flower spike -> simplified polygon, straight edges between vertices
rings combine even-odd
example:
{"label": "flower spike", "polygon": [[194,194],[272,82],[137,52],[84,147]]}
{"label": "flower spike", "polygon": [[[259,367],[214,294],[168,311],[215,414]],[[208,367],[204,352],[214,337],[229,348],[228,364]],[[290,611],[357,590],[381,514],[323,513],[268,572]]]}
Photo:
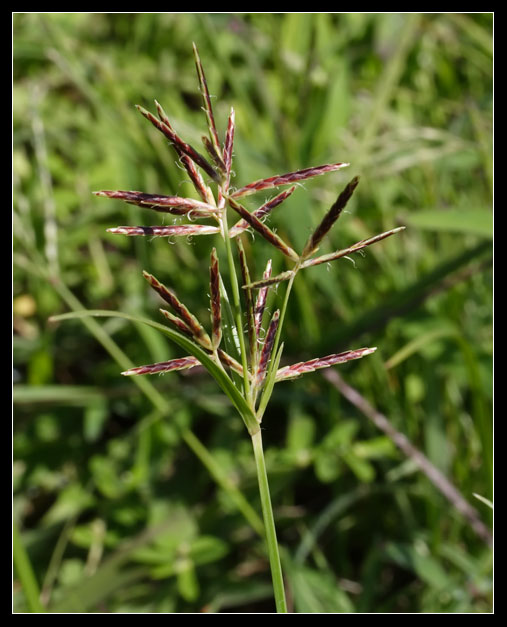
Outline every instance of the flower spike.
{"label": "flower spike", "polygon": [[[259,337],[262,325],[262,321],[268,293],[268,285],[258,291],[254,312],[254,316],[255,328],[256,336]],[[264,281],[270,278],[272,270],[272,260],[268,260],[266,268],[263,275]],[[249,287],[244,286],[246,290]]]}
{"label": "flower spike", "polygon": [[259,386],[262,382],[266,374],[268,363],[270,359],[279,323],[280,311],[276,310],[271,319],[261,353],[256,374],[256,384]]}
{"label": "flower spike", "polygon": [[305,362],[301,362],[279,369],[276,374],[276,381],[286,380],[296,378],[308,372],[313,372],[318,369],[325,368],[344,362],[361,358],[376,351],[376,347],[371,348],[363,348],[330,355],[320,358],[316,358]]}
{"label": "flower spike", "polygon": [[290,247],[277,235],[265,225],[253,214],[249,212],[241,205],[231,198],[229,196],[228,200],[230,205],[246,222],[275,247],[279,249],[282,253],[290,258],[294,261],[298,261],[299,257],[295,251]]}
{"label": "flower spike", "polygon": [[405,227],[401,226],[396,228],[361,241],[347,248],[328,254],[319,257],[306,260],[301,264],[301,268],[313,266],[333,261],[340,258],[358,251],[372,244],[382,240],[405,229]]}
{"label": "flower spike", "polygon": [[306,258],[313,254],[318,248],[321,241],[328,232],[339,217],[348,202],[359,182],[359,177],[355,177],[346,187],[334,203],[308,241],[302,253],[302,257]]}
{"label": "flower spike", "polygon": [[192,368],[201,365],[195,357],[189,356],[183,358],[175,359],[168,361],[132,368],[122,372],[121,374],[125,376],[162,373]]}
{"label": "flower spike", "polygon": [[205,202],[183,197],[148,194],[143,192],[133,191],[112,191],[105,190],[93,192],[95,195],[115,199],[119,199],[131,204],[147,208],[164,213],[169,213],[175,215],[184,215],[191,214],[195,217],[209,217],[217,214],[218,210],[217,207]]}
{"label": "flower spike", "polygon": [[162,132],[177,149],[186,155],[207,173],[215,182],[220,183],[221,179],[220,175],[206,159],[191,146],[185,142],[176,134],[174,130],[138,104],[136,107],[142,115],[148,119],[156,128]]}
{"label": "flower spike", "polygon": [[184,236],[204,235],[215,234],[219,232],[219,228],[213,226],[194,224],[185,225],[155,226],[120,226],[107,229],[107,233],[120,234],[130,236],[150,236],[161,237]]}
{"label": "flower spike", "polygon": [[220,144],[216,127],[209,93],[206,79],[196,44],[193,42],[193,49],[201,93],[203,100],[211,141],[214,151],[219,159],[222,160]]}
{"label": "flower spike", "polygon": [[302,170],[281,175],[274,176],[253,182],[239,189],[232,194],[233,198],[238,198],[242,196],[249,195],[264,190],[301,181],[349,166],[351,164],[345,163],[337,163],[335,164],[330,164],[314,167],[307,168]]}
{"label": "flower spike", "polygon": [[233,148],[235,125],[235,113],[233,108],[231,108],[225,139],[223,151],[223,156],[227,174],[227,178],[226,183],[228,188],[230,180],[232,161]]}
{"label": "flower spike", "polygon": [[[172,143],[173,147],[177,154],[180,162],[187,171],[189,177],[198,193],[205,202],[212,197],[212,193],[208,186],[205,183],[200,173],[195,166],[194,162],[177,146],[179,145]],[[173,130],[169,120],[161,105],[155,100],[155,103],[160,120],[170,129]]]}
{"label": "flower spike", "polygon": [[222,335],[221,320],[220,280],[219,265],[216,249],[214,247],[211,254],[210,275],[210,292],[212,328],[212,344],[214,349],[217,349],[220,344]]}
{"label": "flower spike", "polygon": [[[258,209],[252,212],[252,215],[259,220],[260,220],[266,216],[276,207],[289,197],[295,190],[297,186],[293,186],[287,190],[285,190],[270,200],[266,202]],[[245,219],[241,219],[230,229],[229,233],[230,237],[234,237],[248,228],[250,225]]]}
{"label": "flower spike", "polygon": [[184,304],[178,299],[175,293],[171,291],[161,283],[152,275],[143,270],[143,275],[150,284],[153,289],[158,292],[161,297],[170,305],[175,312],[183,321],[191,331],[196,341],[207,349],[212,350],[212,345],[211,340],[206,332],[195,316],[191,314]]}

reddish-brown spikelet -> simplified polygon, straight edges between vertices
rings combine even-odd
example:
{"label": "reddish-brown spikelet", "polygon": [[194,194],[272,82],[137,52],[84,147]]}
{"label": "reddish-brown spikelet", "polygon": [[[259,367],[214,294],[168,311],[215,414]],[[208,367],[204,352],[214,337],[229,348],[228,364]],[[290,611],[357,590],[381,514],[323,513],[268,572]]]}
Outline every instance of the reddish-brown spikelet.
{"label": "reddish-brown spikelet", "polygon": [[[201,175],[195,166],[194,162],[173,143],[173,146],[178,156],[180,162],[186,170],[196,190],[205,202],[209,199],[212,194],[208,187],[205,183]],[[172,130],[173,130],[169,120],[161,105],[155,100],[155,104],[161,121],[167,125]]]}
{"label": "reddish-brown spikelet", "polygon": [[212,142],[206,136],[202,136],[202,140],[203,144],[207,151],[209,156],[211,157],[215,164],[218,169],[225,174],[226,172],[226,167],[222,158],[217,152]]}
{"label": "reddish-brown spikelet", "polygon": [[259,360],[255,377],[256,385],[260,385],[264,378],[272,351],[279,323],[279,317],[280,313],[278,309],[273,315],[270,322],[264,343]]}
{"label": "reddish-brown spikelet", "polygon": [[210,298],[211,310],[212,332],[212,340],[213,348],[216,349],[220,344],[222,335],[221,320],[220,282],[219,265],[216,249],[214,247],[211,252],[210,275]]}
{"label": "reddish-brown spikelet", "polygon": [[253,182],[235,191],[232,196],[236,198],[279,186],[290,184],[304,180],[346,167],[350,164],[347,163],[338,163],[334,164],[328,164],[320,166],[303,169],[298,171],[270,177]]}
{"label": "reddish-brown spikelet", "polygon": [[161,131],[172,144],[176,146],[178,150],[185,154],[189,157],[210,176],[212,177],[215,182],[220,183],[221,179],[220,175],[206,159],[191,146],[185,142],[177,135],[173,129],[142,107],[136,104],[136,107],[144,117],[146,117],[157,129]]}
{"label": "reddish-brown spikelet", "polygon": [[241,205],[229,197],[228,200],[231,207],[253,228],[268,241],[285,255],[292,259],[294,261],[298,261],[299,257],[295,251],[290,247],[277,235],[266,226],[254,215],[250,213]]}
{"label": "reddish-brown spikelet", "polygon": [[207,119],[211,142],[212,142],[216,155],[222,160],[220,145],[216,128],[208,87],[204,71],[196,45],[193,42],[193,48],[197,72],[206,115]]}
{"label": "reddish-brown spikelet", "polygon": [[[256,218],[260,220],[271,212],[276,207],[289,197],[295,190],[297,186],[293,186],[287,190],[285,190],[273,198],[269,200],[256,210],[251,213]],[[229,231],[230,238],[236,236],[245,230],[251,225],[245,220],[241,218]]]}
{"label": "reddish-brown spikelet", "polygon": [[405,229],[406,227],[402,226],[361,241],[347,248],[312,259],[305,261],[301,266],[301,268],[318,265],[324,263],[330,262],[363,249],[368,246],[384,239]]}
{"label": "reddish-brown spikelet", "polygon": [[[251,290],[247,289],[245,290],[246,310],[248,325],[247,323],[250,351],[250,357],[253,363],[255,363],[257,356],[257,337],[255,331],[254,306]],[[237,237],[236,242],[238,249],[240,266],[243,283],[246,284],[250,284],[250,274],[247,262],[246,255],[241,238]]]}
{"label": "reddish-brown spikelet", "polygon": [[315,370],[328,367],[348,361],[361,358],[374,352],[376,347],[371,348],[363,348],[344,352],[337,354],[332,354],[325,357],[313,359],[305,362],[301,362],[279,369],[276,375],[276,381],[284,380],[298,377],[306,373],[315,371]]}
{"label": "reddish-brown spikelet", "polygon": [[125,376],[162,373],[191,368],[200,365],[200,362],[195,358],[191,356],[175,359],[168,361],[132,368],[121,373],[121,374]]}
{"label": "reddish-brown spikelet", "polygon": [[310,237],[301,255],[304,259],[309,256],[318,249],[320,243],[324,237],[329,231],[338,218],[348,202],[359,182],[359,177],[354,177],[340,194],[337,199],[314,232]]}
{"label": "reddish-brown spikelet", "polygon": [[[263,315],[267,299],[268,287],[264,287],[259,290],[257,297],[254,312],[254,318],[255,334],[258,339],[262,325]],[[272,271],[272,260],[268,260],[266,268],[263,274],[263,279],[265,280],[270,278]],[[243,286],[247,289],[247,286]]]}
{"label": "reddish-brown spikelet", "polygon": [[231,108],[225,139],[223,152],[224,162],[226,169],[227,177],[226,184],[226,188],[228,188],[231,173],[232,161],[233,148],[235,125],[235,114],[234,109]]}
{"label": "reddish-brown spikelet", "polygon": [[171,291],[153,276],[145,271],[143,271],[143,275],[153,288],[172,308],[188,327],[191,330],[194,337],[202,346],[210,350],[212,349],[212,343],[207,333],[197,319],[177,297],[175,293]]}
{"label": "reddish-brown spikelet", "polygon": [[156,195],[135,191],[124,191],[118,190],[112,191],[104,190],[95,192],[94,195],[123,200],[128,203],[147,208],[160,212],[176,215],[186,215],[190,213],[196,217],[208,217],[217,214],[218,210],[215,206],[194,199],[175,196]]}
{"label": "reddish-brown spikelet", "polygon": [[243,369],[242,365],[238,362],[226,352],[219,348],[217,352],[221,362],[225,365],[238,373],[238,374],[243,375]]}
{"label": "reddish-brown spikelet", "polygon": [[193,224],[187,225],[155,226],[120,226],[107,229],[108,233],[119,234],[130,236],[155,236],[160,237],[183,236],[205,235],[214,234],[219,232],[219,228],[213,226]]}
{"label": "reddish-brown spikelet", "polygon": [[193,338],[194,336],[192,330],[182,319],[166,310],[160,307],[160,312],[181,332]]}

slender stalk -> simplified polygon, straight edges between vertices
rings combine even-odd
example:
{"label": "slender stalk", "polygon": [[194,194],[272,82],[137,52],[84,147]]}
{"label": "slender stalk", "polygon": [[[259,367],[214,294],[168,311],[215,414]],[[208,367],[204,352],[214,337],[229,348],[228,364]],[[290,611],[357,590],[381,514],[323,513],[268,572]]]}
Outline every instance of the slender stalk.
{"label": "slender stalk", "polygon": [[273,513],[270,495],[262,442],[262,436],[260,430],[252,436],[252,443],[255,457],[263,516],[265,529],[265,533],[272,577],[275,601],[277,613],[288,613],[279,552]]}
{"label": "slender stalk", "polygon": [[228,230],[228,223],[226,210],[224,206],[223,217],[221,220],[222,228],[229,268],[230,281],[232,289],[234,313],[240,346],[241,358],[243,370],[243,382],[245,398],[250,400],[250,385],[248,377],[248,370],[247,355],[243,330],[242,314],[239,287],[236,270],[234,262],[232,248]]}
{"label": "slender stalk", "polygon": [[[294,280],[299,268],[300,262],[297,262],[293,269],[293,273],[290,279],[285,292],[284,299],[280,312],[278,327],[271,353],[272,358],[269,364],[265,379],[268,380],[271,375],[271,371],[275,367],[275,358],[277,354],[279,344],[288,303]],[[261,422],[263,414],[268,403],[270,400],[263,395],[257,413],[257,418],[259,422]]]}

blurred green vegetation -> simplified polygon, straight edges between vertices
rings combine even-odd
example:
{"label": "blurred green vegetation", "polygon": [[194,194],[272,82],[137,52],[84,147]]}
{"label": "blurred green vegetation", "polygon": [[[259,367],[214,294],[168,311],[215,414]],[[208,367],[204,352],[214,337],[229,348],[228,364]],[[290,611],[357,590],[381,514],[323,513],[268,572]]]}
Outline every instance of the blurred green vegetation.
{"label": "blurred green vegetation", "polygon": [[[127,362],[137,365],[176,357],[182,353],[157,332],[116,318],[48,324],[49,316],[77,309],[109,309],[159,319],[158,302],[141,276],[144,268],[175,290],[206,321],[210,238],[181,241],[118,237],[105,232],[111,225],[160,223],[160,218],[133,206],[92,196],[93,189],[129,189],[183,195],[193,193],[166,142],[134,109],[136,103],[152,110],[155,97],[164,107],[179,134],[196,145],[206,128],[200,104],[191,44],[196,41],[206,71],[219,129],[223,134],[230,106],[236,108],[235,181],[239,186],[262,177],[329,162],[350,161],[350,168],[304,184],[269,222],[300,251],[310,231],[353,175],[362,176],[356,195],[323,246],[323,253],[405,223],[408,229],[350,259],[299,274],[286,319],[284,364],[361,346],[379,346],[375,355],[339,367],[340,374],[419,448],[491,525],[491,512],[473,493],[492,500],[492,14],[85,14],[14,14],[13,128],[14,512],[26,558],[15,565],[14,612],[36,611],[39,589],[43,606],[54,612],[268,612],[274,609],[268,564],[256,517],[260,511],[251,446],[242,423],[211,380],[200,374],[170,375],[135,382],[119,375]],[[277,386],[263,423],[268,467],[291,609],[297,612],[492,612],[492,551],[422,472],[318,373]],[[272,250],[264,241],[245,239],[254,277],[259,277]],[[283,295],[282,285],[267,304],[272,310]],[[274,254],[274,273],[284,269],[284,260]]]}

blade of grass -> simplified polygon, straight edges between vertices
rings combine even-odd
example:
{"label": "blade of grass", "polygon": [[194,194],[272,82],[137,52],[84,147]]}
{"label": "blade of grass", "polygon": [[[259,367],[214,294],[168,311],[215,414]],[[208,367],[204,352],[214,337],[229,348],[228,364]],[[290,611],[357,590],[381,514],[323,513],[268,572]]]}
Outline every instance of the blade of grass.
{"label": "blade of grass", "polygon": [[14,563],[30,612],[35,613],[44,613],[46,610],[41,603],[39,599],[39,587],[27,552],[23,544],[20,532],[16,521],[13,521],[13,553]]}

